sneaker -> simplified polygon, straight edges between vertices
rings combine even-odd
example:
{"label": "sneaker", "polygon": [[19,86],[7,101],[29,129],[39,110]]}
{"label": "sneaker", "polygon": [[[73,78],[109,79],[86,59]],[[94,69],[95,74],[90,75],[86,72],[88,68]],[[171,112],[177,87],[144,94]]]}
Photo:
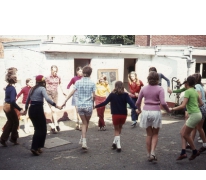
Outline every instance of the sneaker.
{"label": "sneaker", "polygon": [[206,149],[206,147],[203,147],[203,146],[197,151],[200,153],[204,152]]}
{"label": "sneaker", "polygon": [[82,137],[81,139],[80,137],[79,144],[82,145],[83,141]]}
{"label": "sneaker", "polygon": [[198,143],[203,143],[202,139],[200,139],[199,138]]}
{"label": "sneaker", "polygon": [[202,138],[199,137],[196,139],[200,140]]}
{"label": "sneaker", "polygon": [[189,160],[193,160],[194,159],[201,154],[198,152],[196,154],[192,154],[190,158],[189,159]]}
{"label": "sneaker", "polygon": [[135,122],[137,121],[133,122],[131,126],[134,127],[136,126],[137,122]]}
{"label": "sneaker", "polygon": [[57,131],[59,132],[60,131],[60,127],[58,126],[56,126]]}
{"label": "sneaker", "polygon": [[86,142],[82,142],[82,149],[83,149],[87,150],[88,148]]}
{"label": "sneaker", "polygon": [[57,132],[55,131],[56,130],[51,128],[50,133],[53,134],[57,134]]}

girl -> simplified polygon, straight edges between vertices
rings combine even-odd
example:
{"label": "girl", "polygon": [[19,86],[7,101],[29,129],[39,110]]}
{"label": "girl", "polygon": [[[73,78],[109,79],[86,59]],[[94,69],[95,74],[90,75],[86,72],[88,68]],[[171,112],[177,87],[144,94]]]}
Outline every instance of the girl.
{"label": "girl", "polygon": [[117,149],[117,152],[121,152],[120,137],[122,127],[126,120],[127,116],[127,102],[133,109],[137,109],[135,105],[127,93],[124,92],[124,87],[122,82],[121,81],[117,81],[115,84],[115,89],[109,95],[105,101],[95,106],[95,108],[98,108],[106,105],[110,102],[112,118],[113,123],[114,127],[114,138],[112,146],[112,149]]}
{"label": "girl", "polygon": [[[110,93],[110,88],[108,83],[107,80],[106,76],[101,75],[97,83],[96,83],[95,100],[95,104],[97,105],[103,102],[104,100],[105,102],[106,96],[106,92]],[[106,130],[105,127],[104,116],[105,106],[102,106],[102,107],[95,109],[97,110],[97,114],[99,118],[98,124],[99,128],[100,131],[104,131]]]}
{"label": "girl", "polygon": [[[137,77],[137,74],[133,71],[131,72],[130,72],[128,76],[129,89],[130,93],[129,91],[129,96],[130,96],[134,104],[135,104],[138,98],[139,93],[141,89],[144,85],[141,80],[140,81]],[[131,108],[132,109],[131,112],[131,117],[133,122],[131,126],[135,127],[137,123],[138,118],[138,114],[136,113],[135,109]]]}
{"label": "girl", "polygon": [[140,121],[140,127],[146,129],[147,136],[146,139],[146,143],[148,155],[148,161],[152,162],[153,161],[157,161],[157,159],[155,153],[156,145],[157,147],[159,129],[162,127],[161,116],[160,103],[164,109],[168,112],[170,112],[168,106],[165,101],[164,89],[160,86],[158,84],[159,80],[159,76],[157,72],[153,71],[151,71],[148,77],[147,77],[149,85],[146,86],[141,89],[136,105],[138,109],[138,113],[141,113],[141,106],[142,98],[144,98],[144,105]]}
{"label": "girl", "polygon": [[[190,160],[192,160],[196,158],[200,154],[196,149],[193,141],[191,135],[192,130],[196,127],[198,123],[200,123],[202,119],[202,115],[199,107],[203,106],[203,103],[197,92],[194,88],[195,84],[196,84],[195,77],[193,76],[189,76],[185,82],[184,82],[186,90],[184,95],[184,99],[181,105],[170,109],[172,111],[183,109],[186,107],[189,115],[189,117],[186,122],[183,126],[181,130],[182,149],[180,155],[177,159],[177,160],[181,160],[185,158],[187,158],[186,150],[186,142],[188,142],[192,150],[192,154],[189,159]],[[199,102],[199,106],[198,104]]]}
{"label": "girl", "polygon": [[[25,106],[26,101],[30,90],[31,88],[32,86],[33,88],[33,83],[32,79],[28,78],[27,80],[26,78],[26,86],[22,88],[22,89],[19,93],[16,98],[16,101],[23,93],[22,103]],[[30,132],[29,125],[29,119],[28,114],[23,118],[25,118],[24,121],[24,129],[25,133],[29,133]]]}
{"label": "girl", "polygon": [[[79,115],[77,109],[77,104],[78,98],[77,100],[78,94],[76,90],[72,98],[72,106],[75,106],[77,118],[76,126],[76,130],[80,130],[81,132],[80,120]],[[72,84],[74,85],[76,81],[80,80],[82,77],[82,66],[81,68],[80,66],[76,68],[76,76],[73,77],[70,81],[67,87],[68,90]]]}
{"label": "girl", "polygon": [[[43,107],[44,99],[45,98],[48,103],[55,107],[59,109],[63,109],[56,105],[56,103],[51,100],[48,95],[46,89],[46,84],[45,79],[42,75],[38,75],[37,77],[36,75],[36,85],[30,90],[25,106],[25,110],[24,114],[26,114],[29,106],[29,111],[28,113],[34,127],[34,133],[32,141],[31,150],[32,153],[37,156],[43,151],[40,149],[44,147],[47,131],[46,120]],[[30,102],[30,107],[29,105]]]}
{"label": "girl", "polygon": [[19,137],[18,133],[19,121],[19,116],[20,112],[23,116],[23,109],[19,107],[16,103],[16,94],[17,96],[16,90],[14,86],[17,82],[17,77],[16,75],[17,69],[12,67],[13,68],[9,68],[5,78],[6,82],[8,82],[8,84],[5,89],[5,102],[3,106],[3,109],[7,118],[7,121],[5,125],[4,124],[3,132],[0,139],[0,143],[5,147],[7,147],[6,141],[8,140],[10,134],[11,134],[10,138],[10,142],[14,143],[14,145],[18,145],[19,144],[17,141],[18,137]]}

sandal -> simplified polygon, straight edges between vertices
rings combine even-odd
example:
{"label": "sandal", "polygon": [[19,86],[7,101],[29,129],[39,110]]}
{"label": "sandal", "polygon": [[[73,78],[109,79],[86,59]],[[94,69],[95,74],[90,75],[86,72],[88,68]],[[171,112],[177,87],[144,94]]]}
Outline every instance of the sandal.
{"label": "sandal", "polygon": [[157,161],[157,159],[155,155],[151,155],[148,160],[150,162]]}

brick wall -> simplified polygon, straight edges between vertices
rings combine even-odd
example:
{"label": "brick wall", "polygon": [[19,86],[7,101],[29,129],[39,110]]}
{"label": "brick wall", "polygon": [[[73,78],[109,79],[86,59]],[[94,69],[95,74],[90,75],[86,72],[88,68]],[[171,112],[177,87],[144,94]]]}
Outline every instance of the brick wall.
{"label": "brick wall", "polygon": [[[184,45],[198,47],[206,47],[206,35],[152,35],[151,38],[151,46],[162,45]],[[149,44],[149,36],[145,35],[136,35],[135,38],[135,44],[137,45],[144,46],[148,46]]]}

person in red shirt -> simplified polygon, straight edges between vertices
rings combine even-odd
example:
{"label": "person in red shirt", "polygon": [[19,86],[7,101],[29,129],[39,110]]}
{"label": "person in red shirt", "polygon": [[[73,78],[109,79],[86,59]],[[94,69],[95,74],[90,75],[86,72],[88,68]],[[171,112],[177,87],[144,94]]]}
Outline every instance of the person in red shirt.
{"label": "person in red shirt", "polygon": [[[139,93],[141,89],[144,85],[142,81],[137,78],[137,73],[136,75],[135,71],[131,71],[128,76],[128,77],[129,93],[128,93],[134,103],[135,104],[138,98]],[[131,117],[133,122],[131,126],[135,127],[138,119],[138,115],[135,110],[131,106]]]}
{"label": "person in red shirt", "polygon": [[[22,102],[23,106],[25,106],[28,95],[31,88],[32,86],[33,88],[33,82],[31,78],[27,78],[29,79],[26,79],[26,86],[22,88],[20,92],[18,94],[16,98],[16,100],[23,94]],[[24,129],[25,133],[29,133],[30,131],[29,125],[29,121],[28,112],[24,117]]]}
{"label": "person in red shirt", "polygon": [[[74,94],[72,97],[72,106],[75,106],[77,118],[76,123],[76,130],[80,130],[81,132],[82,127],[81,129],[81,124],[80,119],[77,108],[78,94],[78,93],[76,90]],[[74,85],[76,82],[77,81],[81,79],[83,75],[82,72],[82,67],[80,66],[76,68],[76,76],[75,76],[72,78],[67,86],[67,89],[70,89],[71,85]]]}
{"label": "person in red shirt", "polygon": [[[63,90],[62,86],[61,85],[61,78],[58,74],[57,76],[58,71],[58,67],[56,65],[52,65],[51,68],[51,75],[46,77],[45,76],[46,87],[47,93],[50,98],[56,103],[58,103],[58,88],[59,86],[61,90],[63,95],[66,96],[66,94]],[[52,123],[48,124],[51,126],[51,130],[49,131],[53,134],[54,134],[58,133],[56,131],[57,130],[59,133],[60,129],[58,122],[56,113],[56,109],[54,108],[48,103],[49,106],[51,110],[52,116]],[[56,130],[55,131],[55,126],[56,126]]]}

